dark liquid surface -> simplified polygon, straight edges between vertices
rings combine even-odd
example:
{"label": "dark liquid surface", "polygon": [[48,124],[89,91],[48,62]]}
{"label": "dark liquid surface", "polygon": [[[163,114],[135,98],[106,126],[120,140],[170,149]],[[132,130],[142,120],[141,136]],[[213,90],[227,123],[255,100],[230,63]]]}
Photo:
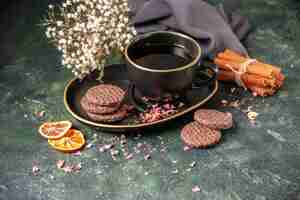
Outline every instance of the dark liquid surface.
{"label": "dark liquid surface", "polygon": [[174,46],[159,46],[157,47],[153,47],[144,49],[136,54],[134,60],[134,62],[141,66],[146,67],[152,69],[172,69],[184,66],[188,64],[191,60],[185,49]]}

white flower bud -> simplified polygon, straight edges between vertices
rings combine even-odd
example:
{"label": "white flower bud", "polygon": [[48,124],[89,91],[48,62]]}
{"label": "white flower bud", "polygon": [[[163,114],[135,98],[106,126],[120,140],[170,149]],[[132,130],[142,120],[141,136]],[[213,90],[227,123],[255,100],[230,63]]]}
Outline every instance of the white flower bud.
{"label": "white flower bud", "polygon": [[65,44],[66,42],[66,40],[64,39],[60,39],[59,42],[61,44]]}
{"label": "white flower bud", "polygon": [[46,36],[47,38],[51,38],[51,35],[49,31],[46,31]]}
{"label": "white flower bud", "polygon": [[63,22],[61,21],[57,21],[57,26],[62,26],[63,24]]}
{"label": "white flower bud", "polygon": [[86,11],[87,8],[83,5],[81,3],[81,7],[80,5],[82,11]]}

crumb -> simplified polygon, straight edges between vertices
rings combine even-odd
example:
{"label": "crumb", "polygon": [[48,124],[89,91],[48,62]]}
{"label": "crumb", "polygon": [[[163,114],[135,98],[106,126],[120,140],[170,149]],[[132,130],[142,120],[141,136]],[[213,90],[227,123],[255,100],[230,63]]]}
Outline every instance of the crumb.
{"label": "crumb", "polygon": [[168,147],[164,147],[160,149],[160,152],[166,152],[167,148]]}
{"label": "crumb", "polygon": [[94,145],[92,143],[88,143],[86,146],[87,149],[89,149],[93,147]]}
{"label": "crumb", "polygon": [[111,155],[112,160],[116,161],[118,159],[113,155]]}
{"label": "crumb", "polygon": [[69,173],[73,171],[73,166],[71,165],[67,165],[62,168],[64,172]]}
{"label": "crumb", "polygon": [[195,185],[192,189],[192,192],[200,192],[200,187],[196,185],[196,187]]}
{"label": "crumb", "polygon": [[32,172],[34,176],[38,175],[38,172],[40,172],[40,169],[37,165],[33,165],[32,170]]}
{"label": "crumb", "polygon": [[129,160],[133,158],[133,154],[129,154],[124,158],[127,160]]}
{"label": "crumb", "polygon": [[110,153],[111,153],[112,156],[115,156],[119,154],[119,151],[117,150],[111,149]]}
{"label": "crumb", "polygon": [[71,154],[74,156],[81,156],[81,151],[77,151]]}
{"label": "crumb", "polygon": [[41,111],[39,111],[35,113],[37,117],[41,118],[45,116],[45,111],[43,110]]}
{"label": "crumb", "polygon": [[247,113],[247,116],[249,120],[255,120],[258,115],[258,113],[251,111]]}
{"label": "crumb", "polygon": [[188,151],[192,149],[192,148],[188,146],[184,146],[183,150],[186,151]]}
{"label": "crumb", "polygon": [[105,146],[104,144],[104,149],[107,150],[113,148],[114,145],[112,144],[106,144]]}
{"label": "crumb", "polygon": [[73,170],[71,171],[77,172],[81,170],[82,169],[82,165],[83,164],[79,163],[73,166]]}
{"label": "crumb", "polygon": [[194,161],[188,165],[191,167],[194,167],[196,164],[196,162]]}
{"label": "crumb", "polygon": [[104,147],[100,147],[99,150],[99,152],[104,152],[105,150],[105,148]]}
{"label": "crumb", "polygon": [[149,160],[151,158],[150,154],[146,154],[144,157],[145,160]]}
{"label": "crumb", "polygon": [[144,145],[142,143],[138,143],[137,146],[137,148],[140,148]]}
{"label": "crumb", "polygon": [[58,169],[62,169],[64,167],[65,163],[65,161],[63,160],[58,160],[56,163],[56,165]]}

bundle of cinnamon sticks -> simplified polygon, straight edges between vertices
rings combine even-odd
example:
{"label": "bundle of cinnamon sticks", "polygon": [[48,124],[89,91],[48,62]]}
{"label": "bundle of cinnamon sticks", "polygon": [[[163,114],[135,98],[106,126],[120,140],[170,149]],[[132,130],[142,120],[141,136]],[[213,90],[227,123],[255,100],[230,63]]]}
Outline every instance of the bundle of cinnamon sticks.
{"label": "bundle of cinnamon sticks", "polygon": [[274,94],[283,84],[285,77],[282,73],[279,67],[264,63],[257,60],[248,58],[241,55],[231,50],[227,49],[223,52],[218,54],[214,60],[214,62],[219,68],[218,80],[225,81],[235,81],[241,86],[245,87],[245,89],[249,89],[255,96],[269,96]]}

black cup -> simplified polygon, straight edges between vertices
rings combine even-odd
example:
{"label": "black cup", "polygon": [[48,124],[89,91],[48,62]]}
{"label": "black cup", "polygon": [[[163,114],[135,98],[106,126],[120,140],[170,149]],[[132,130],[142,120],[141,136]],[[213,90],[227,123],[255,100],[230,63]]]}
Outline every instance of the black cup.
{"label": "black cup", "polygon": [[[129,79],[138,91],[144,96],[154,98],[163,98],[166,96],[175,95],[184,96],[187,90],[191,88],[193,84],[197,85],[199,87],[204,84],[207,84],[216,79],[216,69],[208,66],[201,66],[201,48],[195,40],[188,36],[180,33],[167,31],[158,31],[149,33],[136,37],[125,49],[125,60],[127,67]],[[140,63],[139,60],[148,55],[154,55],[152,60],[148,59],[149,63]],[[211,75],[205,80],[199,78],[201,74],[206,73],[208,67]],[[172,59],[168,65],[168,61],[158,60],[166,57],[159,57],[160,54]],[[179,63],[173,62],[172,56],[181,60]]]}

